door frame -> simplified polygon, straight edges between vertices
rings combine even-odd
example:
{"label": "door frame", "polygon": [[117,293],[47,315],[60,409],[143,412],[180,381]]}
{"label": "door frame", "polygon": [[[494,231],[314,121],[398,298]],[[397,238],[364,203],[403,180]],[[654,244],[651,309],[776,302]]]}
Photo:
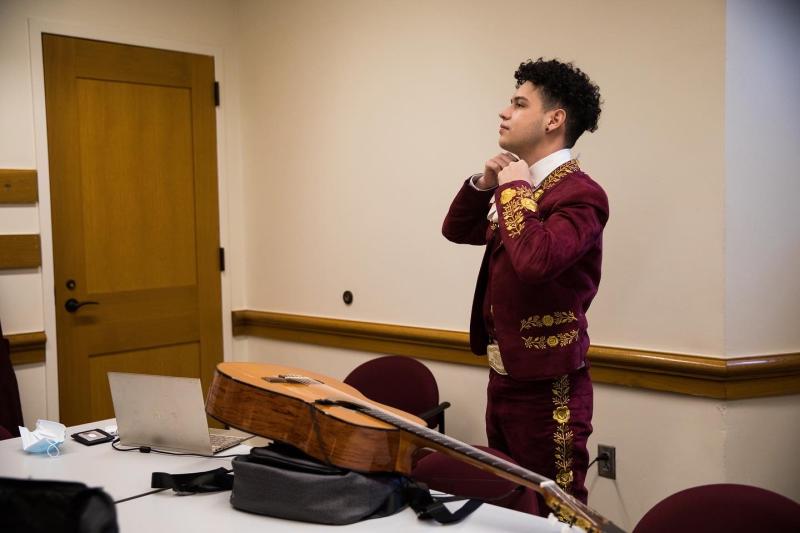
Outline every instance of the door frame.
{"label": "door frame", "polygon": [[[72,37],[107,41],[116,43],[213,56],[215,65],[215,79],[226,88],[222,47],[176,41],[141,34],[136,31],[73,24],[37,18],[28,18],[34,123],[35,156],[38,179],[39,202],[38,206],[41,244],[42,301],[44,329],[47,338],[45,366],[46,405],[47,419],[59,420],[59,404],[57,338],[55,311],[53,242],[51,214],[50,185],[42,45],[42,33],[50,33]],[[220,246],[230,250],[227,201],[228,181],[224,104],[216,108],[217,175],[219,204]],[[234,261],[226,261],[226,271],[221,273],[221,296],[223,361],[231,360],[233,354],[230,267]]]}

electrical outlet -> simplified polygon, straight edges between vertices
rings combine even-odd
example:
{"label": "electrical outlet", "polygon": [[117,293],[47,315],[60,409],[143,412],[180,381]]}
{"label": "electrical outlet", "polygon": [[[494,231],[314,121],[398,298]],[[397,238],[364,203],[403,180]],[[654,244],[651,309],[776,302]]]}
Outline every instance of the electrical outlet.
{"label": "electrical outlet", "polygon": [[[616,479],[616,462],[615,447],[606,445],[598,445],[598,458],[597,462],[598,466],[598,476],[612,479]],[[609,456],[605,460],[601,458],[602,454],[606,454]]]}

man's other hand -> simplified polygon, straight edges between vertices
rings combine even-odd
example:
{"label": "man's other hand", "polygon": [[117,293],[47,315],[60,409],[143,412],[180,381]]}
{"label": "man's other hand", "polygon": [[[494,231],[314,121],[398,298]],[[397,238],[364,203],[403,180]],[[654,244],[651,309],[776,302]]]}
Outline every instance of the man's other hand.
{"label": "man's other hand", "polygon": [[530,182],[531,175],[529,165],[523,160],[517,160],[506,165],[499,173],[497,179],[499,186],[513,181],[525,181]]}
{"label": "man's other hand", "polygon": [[477,180],[476,185],[482,189],[490,189],[498,186],[498,176],[504,168],[517,161],[517,159],[513,154],[506,152],[497,155],[486,162],[485,167],[484,174]]}

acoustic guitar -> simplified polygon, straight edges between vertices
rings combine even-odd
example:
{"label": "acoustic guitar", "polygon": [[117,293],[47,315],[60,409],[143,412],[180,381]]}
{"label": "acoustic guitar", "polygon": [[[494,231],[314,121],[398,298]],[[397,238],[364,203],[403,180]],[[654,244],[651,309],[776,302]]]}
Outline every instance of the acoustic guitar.
{"label": "acoustic guitar", "polygon": [[269,364],[226,362],[218,364],[207,398],[206,410],[209,415],[234,428],[292,445],[320,461],[340,467],[362,472],[395,472],[410,475],[413,453],[422,447],[433,449],[540,493],[549,507],[564,520],[592,533],[625,533],[620,528],[565,492],[552,480],[428,428],[422,419],[396,409],[369,400],[355,389],[330,377],[305,370]]}

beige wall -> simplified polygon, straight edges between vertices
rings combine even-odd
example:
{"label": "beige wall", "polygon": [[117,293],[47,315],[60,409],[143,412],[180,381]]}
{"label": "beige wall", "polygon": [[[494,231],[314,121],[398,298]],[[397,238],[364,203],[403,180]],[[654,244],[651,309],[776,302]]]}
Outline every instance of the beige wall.
{"label": "beige wall", "polygon": [[47,385],[45,369],[43,364],[27,364],[25,365],[19,365],[14,367],[20,393],[20,399],[23,411],[23,417],[25,426],[32,429],[35,425],[38,419],[55,419],[47,414],[47,394],[46,396]]}
{"label": "beige wall", "polygon": [[[217,114],[220,195],[221,241],[228,249],[228,270],[223,276],[223,306],[228,310],[242,305],[245,279],[241,272],[244,255],[241,210],[227,205],[241,206],[241,164],[240,145],[237,30],[236,3],[223,0],[171,0],[167,2],[154,0],[131,2],[123,0],[2,0],[0,7],[0,168],[36,168],[39,173],[39,205],[18,207],[0,206],[0,234],[42,233],[42,268],[18,271],[0,271],[0,316],[5,334],[46,331],[48,338],[46,363],[16,368],[22,391],[23,409],[26,425],[32,426],[36,418],[58,418],[57,361],[52,289],[53,279],[49,206],[49,180],[46,153],[40,33],[47,32],[212,55],[215,59],[217,79],[222,83],[223,103]],[[227,357],[231,357],[230,312],[224,315]]]}
{"label": "beige wall", "polygon": [[[611,220],[607,229],[603,285],[590,316],[595,343],[723,356],[723,124],[725,30],[723,2],[638,3],[635,10],[626,3],[352,1],[242,2],[242,89],[246,228],[260,228],[247,239],[247,305],[254,308],[464,330],[481,251],[449,244],[438,233],[445,211],[464,177],[482,169],[483,162],[497,151],[497,113],[513,91],[513,72],[521,60],[542,55],[574,60],[599,83],[606,104],[598,132],[579,141],[576,149],[585,168],[606,188],[611,198]],[[701,109],[704,117],[688,127],[681,117],[689,109]],[[355,304],[346,308],[339,297],[346,288],[355,292]],[[569,21],[569,31],[556,21]]]}
{"label": "beige wall", "polygon": [[753,399],[729,402],[723,406],[726,435],[725,459],[726,477],[727,482],[749,484],[764,487],[800,501],[800,479],[795,473],[800,472],[800,457],[797,452],[800,441],[800,396],[789,396],[778,398]]}
{"label": "beige wall", "polygon": [[735,355],[800,352],[800,328],[796,327],[800,313],[800,219],[797,215],[797,200],[800,196],[800,180],[796,174],[800,164],[800,99],[800,67],[797,60],[797,51],[800,47],[800,2],[792,0],[772,0],[761,2],[730,0],[728,4],[726,103],[726,231],[725,235],[726,293],[726,354]]}

